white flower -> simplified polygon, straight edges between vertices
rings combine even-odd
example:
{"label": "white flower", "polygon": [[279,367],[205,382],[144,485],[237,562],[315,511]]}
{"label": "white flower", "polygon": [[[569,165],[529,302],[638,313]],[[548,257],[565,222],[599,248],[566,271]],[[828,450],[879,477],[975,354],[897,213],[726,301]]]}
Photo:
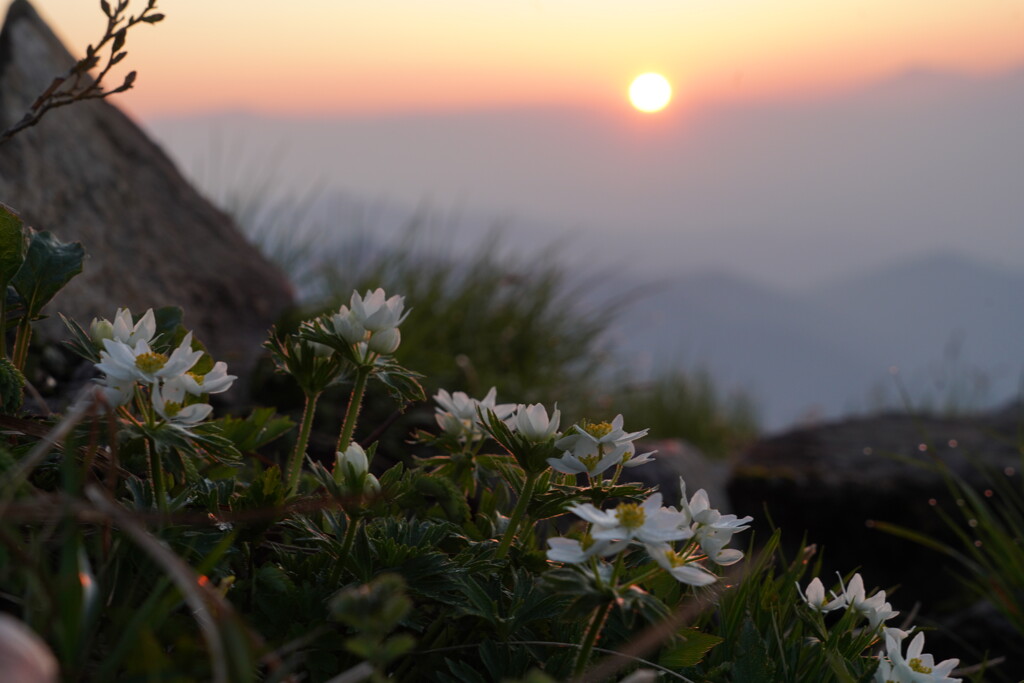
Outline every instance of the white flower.
{"label": "white flower", "polygon": [[959,683],[961,679],[947,676],[959,663],[959,659],[948,659],[936,664],[932,655],[922,652],[924,645],[924,632],[918,632],[908,646],[905,656],[902,652],[902,642],[909,633],[897,629],[885,628],[886,654],[887,658],[880,658],[879,666],[874,676],[877,683]]}
{"label": "white flower", "polygon": [[592,477],[597,476],[621,461],[621,456],[617,450],[613,450],[601,457],[596,455],[579,457],[570,452],[566,452],[559,458],[548,458],[547,462],[555,470],[568,474],[579,474],[586,473]]}
{"label": "white flower", "polygon": [[105,350],[100,352],[101,362],[96,364],[96,368],[104,372],[107,376],[123,382],[133,379],[153,384],[160,380],[176,377],[186,373],[205,352],[191,349],[192,333],[188,332],[180,344],[169,356],[151,350],[147,341],[142,339],[133,347],[124,342],[108,339],[103,342]]}
{"label": "white flower", "polygon": [[404,320],[403,310],[404,306],[404,297],[397,295],[387,298],[383,289],[379,288],[373,291],[367,291],[364,296],[360,296],[358,292],[353,292],[350,303],[352,314],[359,323],[367,330],[371,332],[378,332],[396,327]]}
{"label": "white flower", "polygon": [[148,309],[138,322],[133,325],[131,311],[125,307],[117,310],[112,326],[112,339],[119,341],[134,347],[141,341],[145,341],[147,344],[151,343],[156,333],[156,323],[153,309]]}
{"label": "white flower", "polygon": [[592,423],[584,422],[575,426],[554,444],[565,451],[561,458],[549,458],[548,463],[558,471],[569,474],[586,473],[590,476],[597,476],[615,465],[622,464],[629,466],[639,465],[649,461],[654,453],[646,453],[634,459],[635,448],[631,442],[647,434],[648,430],[628,433],[622,429],[623,419],[621,414],[615,417],[612,422]]}
{"label": "white flower", "polygon": [[645,544],[648,555],[673,576],[677,581],[695,586],[704,586],[715,582],[718,578],[696,562],[688,561],[678,553],[667,543]]}
{"label": "white flower", "polygon": [[494,412],[498,419],[506,421],[516,409],[516,404],[496,404],[496,388],[492,387],[482,400],[471,399],[466,393],[459,391],[450,394],[442,388],[433,398],[439,407],[435,409],[435,417],[442,430],[457,437],[473,440],[482,438],[483,432],[478,415],[478,408],[481,413]]}
{"label": "white flower", "polygon": [[342,305],[337,313],[333,314],[330,319],[331,324],[336,334],[349,344],[355,344],[364,341],[367,337],[368,333],[361,323],[353,314],[347,306]]}
{"label": "white flower", "polygon": [[733,514],[722,515],[718,510],[711,508],[705,489],[698,490],[687,502],[685,481],[681,478],[680,482],[681,494],[680,511],[687,519],[687,524],[691,524],[696,537],[704,553],[717,564],[725,566],[739,561],[744,556],[741,551],[733,549],[725,549],[734,534],[749,528],[749,523],[753,518],[749,516],[739,518]]}
{"label": "white flower", "polygon": [[533,404],[528,406],[519,404],[517,411],[509,420],[511,427],[528,441],[534,443],[544,442],[556,433],[560,422],[560,412],[556,407],[549,419],[546,408],[541,404]]}
{"label": "white flower", "polygon": [[186,393],[194,396],[221,393],[229,389],[237,377],[233,375],[227,375],[227,364],[219,360],[210,371],[204,375],[200,375],[190,372],[166,380],[164,384],[164,396],[169,400],[181,401]]}
{"label": "white flower", "polygon": [[654,493],[643,504],[623,503],[609,511],[601,511],[589,503],[569,507],[570,511],[594,525],[591,534],[595,540],[636,540],[642,543],[657,543],[692,538],[693,532],[685,526],[685,518],[677,511],[671,508],[662,507],[662,494]]}
{"label": "white flower", "polygon": [[872,630],[878,627],[883,622],[899,614],[899,612],[892,610],[891,604],[885,601],[886,591],[879,591],[871,597],[865,597],[865,591],[862,577],[857,573],[851,579],[849,585],[843,587],[843,598],[848,605],[869,620],[869,626]]}
{"label": "white flower", "polygon": [[549,538],[547,542],[550,547],[547,554],[549,561],[572,564],[579,564],[587,561],[594,556],[606,557],[616,554],[626,546],[629,542],[613,542],[605,540],[596,540],[588,536],[582,542],[575,539],[560,537]]}
{"label": "white flower", "polygon": [[164,388],[158,385],[154,385],[152,391],[152,399],[153,407],[160,416],[171,425],[176,426],[185,430],[198,424],[207,418],[212,411],[212,406],[204,403],[199,403],[188,405],[184,405],[179,401],[170,400],[164,393]]}
{"label": "white flower", "polygon": [[125,380],[114,378],[109,376],[101,380],[97,380],[97,384],[101,387],[102,394],[107,404],[112,407],[118,407],[127,404],[132,398],[136,384],[133,379]]}
{"label": "white flower", "polygon": [[833,592],[833,600],[827,601],[825,595],[825,590],[823,585],[819,578],[815,577],[807,587],[806,594],[797,583],[798,592],[803,600],[812,608],[823,613],[828,612],[845,607],[846,603],[842,596],[836,596]]}

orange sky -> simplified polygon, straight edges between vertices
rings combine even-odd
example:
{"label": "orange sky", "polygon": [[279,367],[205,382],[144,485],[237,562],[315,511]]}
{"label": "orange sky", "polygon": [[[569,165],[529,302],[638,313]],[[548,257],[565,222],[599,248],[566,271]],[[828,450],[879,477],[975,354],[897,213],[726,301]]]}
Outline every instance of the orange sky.
{"label": "orange sky", "polygon": [[[310,0],[286,3],[275,0],[160,0],[158,8],[168,16],[162,24],[136,27],[129,36],[127,65],[141,73],[135,90],[119,99],[119,104],[142,117],[231,109],[297,114],[358,113],[542,104],[626,107],[625,91],[634,74],[660,70],[674,83],[678,104],[840,88],[916,67],[976,73],[996,72],[1024,64],[1024,4],[1018,0],[570,0]],[[76,54],[98,37],[103,20],[98,0],[31,0]]]}

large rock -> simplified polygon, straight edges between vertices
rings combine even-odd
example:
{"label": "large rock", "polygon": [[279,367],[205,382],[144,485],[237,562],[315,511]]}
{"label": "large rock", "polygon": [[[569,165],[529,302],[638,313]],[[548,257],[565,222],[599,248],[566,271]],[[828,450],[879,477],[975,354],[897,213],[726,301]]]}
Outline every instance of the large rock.
{"label": "large rock", "polygon": [[[887,589],[898,588],[889,599],[905,616],[917,604],[921,611],[914,623],[955,623],[958,635],[966,637],[969,631],[974,644],[997,655],[1021,650],[1022,642],[997,615],[967,623],[972,597],[956,579],[967,571],[946,555],[880,530],[877,522],[889,522],[914,530],[959,550],[962,544],[937,512],[943,509],[965,534],[971,532],[943,475],[922,463],[940,462],[1000,505],[999,490],[982,470],[1020,490],[1020,448],[1021,406],[1014,406],[994,414],[956,417],[891,414],[844,420],[787,432],[758,442],[738,459],[728,491],[735,507],[755,516],[754,528],[762,539],[773,524],[783,530],[783,542],[792,554],[806,533],[807,541],[824,548],[823,581],[832,582],[837,572],[861,571],[866,583]],[[929,636],[929,646],[945,657],[966,656],[962,643],[951,643],[941,631]]]}
{"label": "large rock", "polygon": [[[229,217],[210,204],[181,175],[163,151],[109,101],[92,100],[53,110],[38,124],[0,146],[0,200],[20,213],[26,223],[39,230],[48,230],[64,241],[81,241],[88,255],[84,270],[46,309],[52,319],[44,321],[40,332],[54,339],[64,336],[55,314],[61,311],[87,325],[93,316],[112,317],[117,307],[127,306],[137,313],[149,307],[176,305],[185,308],[186,322],[215,354],[240,375],[253,366],[270,323],[293,301],[292,289],[286,278],[246,241]],[[55,76],[64,74],[75,61],[26,0],[15,0],[10,6],[0,37],[0,131],[17,121]]]}

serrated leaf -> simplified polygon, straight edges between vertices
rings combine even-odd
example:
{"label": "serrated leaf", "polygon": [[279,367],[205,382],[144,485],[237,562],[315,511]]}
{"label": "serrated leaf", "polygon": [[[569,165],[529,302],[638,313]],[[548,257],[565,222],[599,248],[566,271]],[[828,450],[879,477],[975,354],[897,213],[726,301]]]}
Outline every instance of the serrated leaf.
{"label": "serrated leaf", "polygon": [[725,640],[721,637],[696,630],[687,630],[680,634],[685,641],[667,649],[658,660],[659,664],[671,669],[680,669],[693,667],[700,663],[707,652]]}
{"label": "serrated leaf", "polygon": [[11,281],[24,262],[27,250],[28,240],[23,224],[19,216],[8,207],[0,203],[0,287],[6,288],[7,284]]}
{"label": "serrated leaf", "polygon": [[260,588],[266,588],[278,593],[286,593],[295,589],[295,584],[285,571],[278,565],[267,564],[260,567],[256,573],[256,578]]}
{"label": "serrated leaf", "polygon": [[76,275],[81,272],[84,255],[84,249],[80,243],[63,243],[48,232],[39,232],[32,235],[25,260],[12,281],[13,286],[26,302],[26,315],[31,319],[37,317],[42,308]]}
{"label": "serrated leaf", "polygon": [[253,452],[285,434],[294,427],[294,422],[286,417],[277,417],[274,408],[257,408],[247,418],[241,419],[228,416],[217,421],[221,428],[222,435],[234,443],[235,447],[242,452]]}

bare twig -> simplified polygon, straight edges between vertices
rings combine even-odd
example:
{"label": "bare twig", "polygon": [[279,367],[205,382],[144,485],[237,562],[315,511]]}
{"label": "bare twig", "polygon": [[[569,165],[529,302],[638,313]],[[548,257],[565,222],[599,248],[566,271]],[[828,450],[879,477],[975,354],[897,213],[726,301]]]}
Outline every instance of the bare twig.
{"label": "bare twig", "polygon": [[[48,111],[80,101],[105,98],[132,88],[137,75],[135,71],[130,71],[120,85],[107,91],[101,84],[112,68],[128,55],[123,49],[128,29],[141,23],[154,24],[165,18],[163,14],[154,12],[157,0],[147,0],[147,4],[138,15],[127,15],[129,0],[117,0],[114,7],[106,0],[100,0],[101,9],[107,17],[107,24],[104,34],[96,44],[87,47],[85,56],[74,64],[65,75],[56,77],[38,97],[19,121],[0,134],[0,145],[20,132],[37,124]],[[110,47],[105,64],[95,77],[90,77],[90,72],[101,63],[100,52],[108,43]]]}

